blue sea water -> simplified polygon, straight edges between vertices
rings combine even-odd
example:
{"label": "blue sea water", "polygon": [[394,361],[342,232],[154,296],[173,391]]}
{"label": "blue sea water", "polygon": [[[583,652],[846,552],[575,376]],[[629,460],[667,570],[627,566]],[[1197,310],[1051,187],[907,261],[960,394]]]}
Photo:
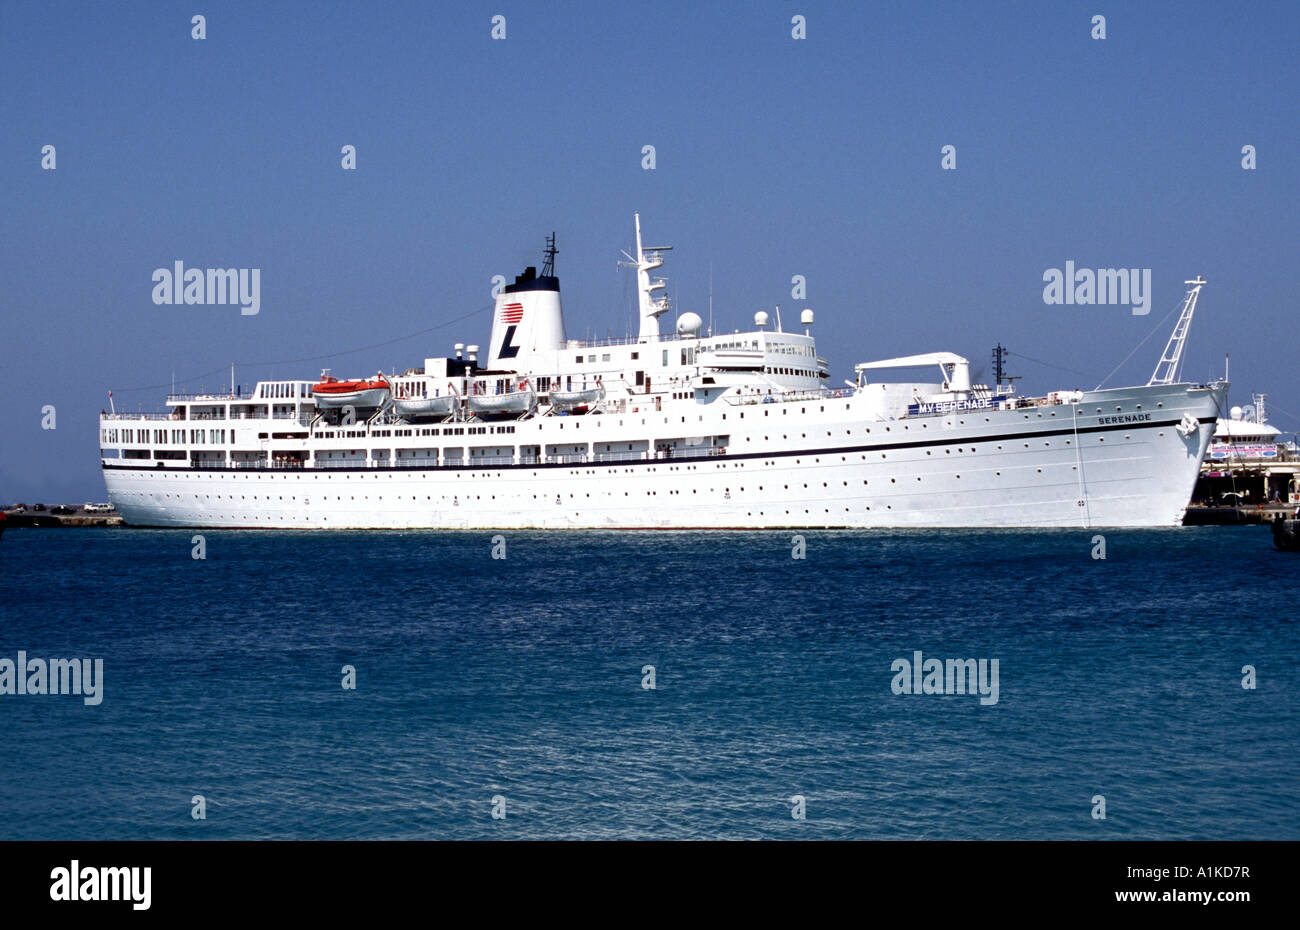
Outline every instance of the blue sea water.
{"label": "blue sea water", "polygon": [[[1294,554],[1275,552],[1264,527],[1106,532],[1106,560],[1092,559],[1094,531],[805,532],[806,559],[792,559],[792,533],[505,532],[506,559],[491,558],[493,533],[204,531],[207,559],[192,559],[192,531],[11,529],[0,541],[0,657],[102,657],[103,703],[87,707],[79,696],[0,695],[0,839],[349,838],[1300,839],[1300,643]],[[999,659],[999,702],[983,706],[976,695],[894,695],[892,663],[919,650],[927,657]],[[205,796],[206,820],[191,818],[192,796]],[[356,667],[356,690],[342,688],[342,666]],[[1257,668],[1257,688],[1241,687],[1245,665]],[[806,820],[792,818],[793,796],[806,798]],[[645,665],[654,665],[656,689],[642,688]],[[1106,819],[1093,818],[1095,795],[1105,796]],[[494,797],[504,798],[505,819],[493,819]]]}

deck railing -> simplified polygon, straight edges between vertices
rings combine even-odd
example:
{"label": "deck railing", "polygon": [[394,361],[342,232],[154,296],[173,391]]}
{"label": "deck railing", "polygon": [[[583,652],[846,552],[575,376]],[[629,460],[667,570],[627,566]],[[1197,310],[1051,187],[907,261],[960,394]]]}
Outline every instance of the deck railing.
{"label": "deck railing", "polygon": [[734,406],[741,406],[832,399],[851,397],[856,393],[855,389],[849,388],[838,389],[821,388],[806,390],[798,390],[767,394],[726,396],[722,399]]}
{"label": "deck railing", "polygon": [[384,469],[388,468],[423,469],[454,467],[469,468],[520,465],[569,464],[663,461],[704,458],[726,454],[726,447],[706,446],[655,450],[655,452],[639,451],[581,453],[507,455],[474,457],[470,459],[416,459],[404,458],[371,460],[366,458],[303,460],[236,459],[231,461],[215,460],[185,462],[187,467],[209,470],[234,469],[296,469],[307,467],[326,469]]}
{"label": "deck railing", "polygon": [[189,394],[176,393],[166,395],[167,402],[198,401],[223,402],[255,399],[252,391],[247,392],[237,392]]}

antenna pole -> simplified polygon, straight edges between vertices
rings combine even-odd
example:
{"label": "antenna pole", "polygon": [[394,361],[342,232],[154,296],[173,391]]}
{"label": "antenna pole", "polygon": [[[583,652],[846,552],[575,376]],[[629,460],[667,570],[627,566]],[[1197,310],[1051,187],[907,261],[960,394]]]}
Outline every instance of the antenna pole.
{"label": "antenna pole", "polygon": [[710,260],[709,271],[709,327],[708,332],[711,337],[713,325],[713,281],[712,264]]}

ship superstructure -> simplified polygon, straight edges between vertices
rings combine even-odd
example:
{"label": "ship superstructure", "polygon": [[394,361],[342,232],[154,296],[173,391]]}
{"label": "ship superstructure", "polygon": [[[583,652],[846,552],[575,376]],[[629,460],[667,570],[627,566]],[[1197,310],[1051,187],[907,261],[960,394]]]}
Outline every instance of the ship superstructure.
{"label": "ship superstructure", "polygon": [[[671,333],[661,327],[671,308],[659,270],[666,248],[645,248],[637,216],[635,253],[624,253],[637,278],[639,330],[635,338],[571,340],[565,329],[552,237],[540,272],[530,266],[496,297],[487,349],[459,343],[453,356],[426,358],[420,368],[354,381],[262,381],[247,392],[168,395],[166,413],[102,415],[99,439],[108,494],[128,525],[309,528],[702,528],[990,526],[1173,526],[1180,522],[1226,395],[1227,384],[1197,385],[1175,380],[1186,325],[1181,319],[1172,369],[1167,354],[1148,386],[1021,397],[1000,377],[993,387],[972,383],[969,360],[952,352],[936,352],[858,364],[854,383],[833,387],[828,362],[816,353],[811,309],[800,312],[800,332],[785,332],[778,316],[759,311],[749,332],[707,333],[698,313],[681,313]],[[924,380],[877,380],[877,371],[936,371]]]}

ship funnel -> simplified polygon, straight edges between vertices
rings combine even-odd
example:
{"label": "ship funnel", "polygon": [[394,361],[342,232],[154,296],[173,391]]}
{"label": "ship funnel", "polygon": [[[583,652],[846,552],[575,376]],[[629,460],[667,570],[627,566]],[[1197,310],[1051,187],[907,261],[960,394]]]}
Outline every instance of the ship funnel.
{"label": "ship funnel", "polygon": [[[543,273],[538,276],[536,267],[530,266],[498,295],[495,302],[493,322],[489,346],[488,367],[528,372],[540,366],[549,369],[553,364],[553,352],[564,347],[566,341],[558,278],[553,274],[555,250],[553,234],[548,241]],[[535,360],[537,353],[544,353],[545,359]]]}

